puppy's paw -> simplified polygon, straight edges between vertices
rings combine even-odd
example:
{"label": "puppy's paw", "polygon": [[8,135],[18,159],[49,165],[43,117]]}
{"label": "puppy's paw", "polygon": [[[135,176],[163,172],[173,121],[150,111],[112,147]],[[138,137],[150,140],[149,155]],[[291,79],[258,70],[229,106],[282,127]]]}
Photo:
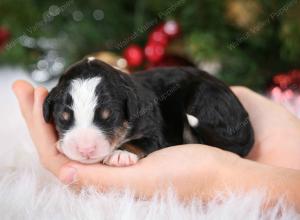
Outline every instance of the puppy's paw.
{"label": "puppy's paw", "polygon": [[137,163],[139,159],[137,155],[127,151],[123,150],[115,150],[113,153],[104,158],[103,163],[107,165],[112,166],[120,167],[129,166]]}

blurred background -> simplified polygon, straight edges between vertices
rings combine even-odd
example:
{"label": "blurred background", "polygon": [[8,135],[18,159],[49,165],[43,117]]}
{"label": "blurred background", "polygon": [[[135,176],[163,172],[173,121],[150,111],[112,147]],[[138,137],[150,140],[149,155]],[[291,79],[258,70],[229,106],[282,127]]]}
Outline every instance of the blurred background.
{"label": "blurred background", "polygon": [[[84,0],[25,0],[1,0],[0,5],[1,18],[0,23],[0,68],[20,67],[29,78],[38,83],[45,83],[57,78],[68,65],[90,54],[128,72],[160,66],[181,65],[194,65],[204,69],[215,75],[231,85],[244,85],[261,92],[269,92],[278,97],[290,98],[299,90],[300,76],[300,0],[285,1],[281,0],[187,0]],[[11,70],[10,75],[16,72]]]}

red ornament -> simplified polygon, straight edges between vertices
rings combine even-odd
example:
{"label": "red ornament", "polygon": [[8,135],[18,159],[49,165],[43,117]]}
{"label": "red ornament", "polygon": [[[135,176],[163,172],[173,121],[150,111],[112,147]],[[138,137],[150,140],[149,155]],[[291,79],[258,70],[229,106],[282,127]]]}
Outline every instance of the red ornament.
{"label": "red ornament", "polygon": [[[158,24],[153,30],[148,37],[148,41],[144,49],[144,54],[149,62],[148,66],[154,66],[159,63],[163,65],[166,63],[163,60],[165,56],[165,52],[169,42],[179,36],[180,32],[180,28],[177,22],[173,20],[168,21],[163,23]],[[125,49],[124,53],[124,57],[127,61],[129,67],[136,67],[141,65],[143,61],[143,53],[141,48],[137,45],[131,45]],[[173,58],[169,58],[168,61],[164,60],[170,65],[171,65],[175,62]]]}
{"label": "red ornament", "polygon": [[179,36],[180,34],[180,28],[179,24],[175,21],[174,20],[170,20],[166,22],[165,23],[163,26],[163,30],[166,35],[171,39],[173,39]]}
{"label": "red ornament", "polygon": [[272,87],[277,86],[283,90],[289,89],[296,90],[300,92],[300,70],[293,70],[287,73],[280,73],[274,76],[272,82]]}
{"label": "red ornament", "polygon": [[145,48],[145,55],[149,62],[154,63],[158,62],[164,57],[165,53],[165,45],[162,44],[158,42],[148,42],[148,43]]}
{"label": "red ornament", "polygon": [[124,58],[127,60],[128,66],[132,67],[136,67],[142,64],[143,60],[143,52],[142,48],[137,45],[134,44],[127,47],[124,52]]}
{"label": "red ornament", "polygon": [[7,42],[9,41],[10,37],[10,32],[4,27],[0,27],[0,49],[4,47]]}
{"label": "red ornament", "polygon": [[289,110],[294,113],[300,117],[300,70],[292,70],[292,71],[285,73],[280,73],[274,76],[272,80],[272,82],[269,88],[268,93],[269,97],[274,101],[283,105]]}
{"label": "red ornament", "polygon": [[149,44],[151,42],[156,42],[161,44],[165,46],[168,44],[168,35],[166,35],[166,33],[161,30],[154,30],[150,35],[148,40]]}

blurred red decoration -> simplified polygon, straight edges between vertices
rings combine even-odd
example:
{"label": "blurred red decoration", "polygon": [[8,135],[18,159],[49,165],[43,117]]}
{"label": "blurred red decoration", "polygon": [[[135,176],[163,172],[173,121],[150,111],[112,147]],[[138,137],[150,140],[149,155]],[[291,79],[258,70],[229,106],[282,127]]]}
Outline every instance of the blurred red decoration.
{"label": "blurred red decoration", "polygon": [[167,46],[168,42],[168,35],[164,32],[160,30],[156,30],[151,33],[150,34],[148,41],[149,43],[153,42],[157,42],[165,46]]}
{"label": "blurred red decoration", "polygon": [[143,51],[141,47],[137,45],[134,44],[127,47],[124,52],[124,57],[127,61],[129,67],[136,67],[141,65],[143,61]]}
{"label": "blurred red decoration", "polygon": [[160,62],[162,63],[164,58],[166,49],[170,42],[172,40],[179,36],[180,30],[179,24],[175,21],[171,20],[164,23],[162,23],[156,26],[152,32],[150,33],[147,44],[145,48],[145,55],[151,66],[151,62],[153,64]]}
{"label": "blurred red decoration", "polygon": [[268,93],[271,99],[278,103],[282,104],[292,112],[299,116],[300,116],[300,70],[293,70],[287,73],[280,73],[274,76],[269,90]]}
{"label": "blurred red decoration", "polygon": [[165,45],[162,44],[157,42],[150,42],[146,45],[145,50],[145,55],[148,60],[152,63],[154,63],[158,62],[164,57],[165,53]]}
{"label": "blurred red decoration", "polygon": [[[157,66],[158,62],[161,67],[166,61],[165,56],[166,50],[172,40],[176,39],[180,34],[180,26],[175,20],[170,20],[159,24],[149,33],[148,40],[144,49],[144,54],[148,62],[147,66]],[[141,48],[137,45],[130,45],[125,49],[124,53],[124,57],[127,61],[129,67],[139,67],[143,62],[143,53]],[[172,59],[168,58],[168,63],[176,63],[173,58]]]}
{"label": "blurred red decoration", "polygon": [[177,22],[173,20],[170,20],[166,22],[163,26],[163,30],[170,39],[173,39],[179,36],[180,34],[180,27],[178,23],[179,22]]}
{"label": "blurred red decoration", "polygon": [[0,27],[0,49],[2,49],[9,40],[10,39],[10,35],[11,35],[8,29],[4,27]]}
{"label": "blurred red decoration", "polygon": [[300,92],[300,70],[293,70],[287,73],[280,73],[274,76],[272,82],[272,86],[277,86],[283,90],[289,89],[294,90],[296,90]]}

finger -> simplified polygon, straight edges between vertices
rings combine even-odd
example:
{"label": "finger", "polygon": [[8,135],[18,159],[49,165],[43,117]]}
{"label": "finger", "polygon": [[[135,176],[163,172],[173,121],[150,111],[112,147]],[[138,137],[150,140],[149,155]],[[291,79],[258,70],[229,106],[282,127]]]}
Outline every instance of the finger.
{"label": "finger", "polygon": [[45,99],[49,92],[43,87],[37,87],[34,92],[34,104],[33,109],[34,121],[35,135],[34,139],[36,140],[36,145],[41,159],[43,164],[53,173],[58,176],[61,168],[67,163],[71,161],[58,152],[56,147],[57,141],[57,135],[53,124],[46,123],[43,117],[43,104]]}
{"label": "finger", "polygon": [[46,89],[42,87],[39,87],[34,90],[34,101],[33,110],[34,120],[35,136],[37,136],[38,141],[38,145],[42,151],[49,155],[49,153],[53,154],[55,150],[55,146],[57,141],[57,136],[53,125],[44,121],[42,107],[43,109],[43,103],[48,93]]}
{"label": "finger", "polygon": [[[80,187],[81,186],[94,186],[98,189],[105,191],[111,188],[117,188],[121,189],[127,187],[137,190],[143,191],[144,184],[142,183],[149,182],[154,182],[152,181],[147,181],[148,178],[152,179],[155,178],[157,167],[160,167],[162,163],[164,163],[166,157],[173,153],[175,155],[182,155],[182,150],[176,150],[183,148],[185,153],[194,153],[193,151],[189,150],[192,145],[184,145],[182,146],[176,146],[176,148],[166,148],[155,152],[149,155],[145,158],[141,160],[136,164],[132,166],[126,167],[114,167],[108,166],[101,164],[85,165],[78,163],[70,163],[63,167],[59,176],[61,181],[67,184],[72,184],[72,186]],[[212,151],[212,147],[208,147],[209,150]],[[200,145],[205,149],[205,146]],[[196,148],[199,148],[198,144]]]}
{"label": "finger", "polygon": [[73,187],[78,188],[85,186],[92,186],[96,187],[99,191],[106,191],[112,189],[122,189],[127,188],[136,189],[139,183],[138,178],[140,172],[140,168],[138,164],[133,166],[127,167],[112,167],[101,164],[87,165],[76,163],[69,163],[61,169],[59,177],[62,182],[66,184],[71,184]]}
{"label": "finger", "polygon": [[23,80],[18,80],[13,83],[12,88],[17,98],[20,108],[21,112],[23,116],[26,121],[31,120],[32,111],[33,107],[34,97],[34,90],[33,86],[29,83]]}
{"label": "finger", "polygon": [[53,125],[45,123],[43,119],[42,111],[42,107],[44,100],[48,93],[46,89],[41,87],[36,89],[34,89],[32,85],[26,81],[18,80],[11,86],[18,100],[21,111],[31,135],[33,141],[36,147],[40,157],[41,163],[55,175],[58,176],[60,172],[60,170],[66,163],[71,162],[67,158],[57,152],[55,145],[57,140],[56,134]]}
{"label": "finger", "polygon": [[45,122],[43,115],[43,104],[45,99],[48,94],[48,91],[43,87],[39,87],[34,90],[34,100],[33,113],[35,117],[35,125],[41,133],[42,137],[45,137],[49,143],[50,140],[54,145],[56,143],[57,139],[57,137],[55,129],[53,125],[53,124]]}
{"label": "finger", "polygon": [[42,163],[45,167],[47,169],[57,177],[60,178],[60,177],[63,167],[67,166],[65,165],[71,162],[72,161],[63,155],[63,154],[58,153],[55,155],[48,155],[50,156],[45,155],[42,157],[40,157],[40,159]]}

